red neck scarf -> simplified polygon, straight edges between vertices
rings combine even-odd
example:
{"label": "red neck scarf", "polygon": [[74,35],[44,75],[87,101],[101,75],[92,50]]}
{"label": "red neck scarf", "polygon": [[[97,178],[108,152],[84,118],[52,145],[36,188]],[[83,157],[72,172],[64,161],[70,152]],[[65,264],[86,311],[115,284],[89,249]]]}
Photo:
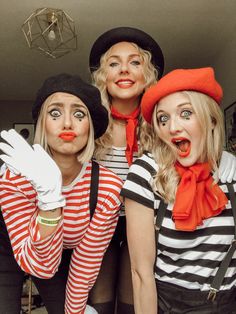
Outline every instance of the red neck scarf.
{"label": "red neck scarf", "polygon": [[112,105],[111,110],[111,114],[113,118],[122,119],[122,120],[126,120],[127,124],[126,125],[126,140],[127,144],[126,149],[126,158],[129,165],[129,167],[132,163],[133,157],[133,152],[137,152],[138,150],[137,139],[136,134],[136,130],[138,123],[138,118],[140,111],[140,107],[137,107],[131,114],[127,115],[126,115],[119,113]]}
{"label": "red neck scarf", "polygon": [[175,226],[177,230],[188,231],[194,231],[198,225],[202,225],[203,220],[219,214],[224,210],[227,203],[228,203],[228,199],[218,185],[214,183],[213,179],[210,172],[210,167],[208,163],[196,164],[190,167],[184,167],[176,162],[175,167],[181,178],[180,182],[177,189],[173,212],[173,218],[175,222]]}

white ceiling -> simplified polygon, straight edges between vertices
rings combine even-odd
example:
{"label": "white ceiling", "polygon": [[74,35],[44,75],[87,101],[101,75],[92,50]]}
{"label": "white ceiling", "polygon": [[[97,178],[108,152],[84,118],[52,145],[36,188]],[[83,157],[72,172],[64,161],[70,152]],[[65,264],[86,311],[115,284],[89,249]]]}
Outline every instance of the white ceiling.
{"label": "white ceiling", "polygon": [[[38,88],[46,77],[60,72],[79,73],[84,79],[89,80],[88,59],[89,51],[94,40],[103,32],[116,26],[130,26],[139,28],[147,32],[158,41],[163,50],[166,65],[165,72],[177,67],[197,67],[214,65],[215,58],[236,33],[236,0],[110,0],[17,0],[1,0],[0,14],[1,18],[0,37],[0,73],[1,77],[0,86],[0,100],[33,100]],[[29,49],[21,30],[21,26],[28,16],[35,10],[42,7],[61,8],[70,15],[75,21],[78,34],[78,50],[58,59],[51,59],[37,51]]]}

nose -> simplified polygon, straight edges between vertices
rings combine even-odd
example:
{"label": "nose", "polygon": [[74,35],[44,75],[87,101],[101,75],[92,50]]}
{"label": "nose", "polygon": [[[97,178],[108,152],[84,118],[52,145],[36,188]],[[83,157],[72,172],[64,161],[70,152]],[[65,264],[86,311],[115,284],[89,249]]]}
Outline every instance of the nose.
{"label": "nose", "polygon": [[120,68],[120,72],[123,73],[128,73],[128,63],[126,62],[122,62]]}
{"label": "nose", "polygon": [[170,120],[169,129],[171,134],[175,134],[178,133],[182,131],[182,126],[178,118],[176,117],[172,117]]}
{"label": "nose", "polygon": [[70,113],[68,112],[66,112],[64,116],[64,129],[71,129],[73,125],[72,117]]}

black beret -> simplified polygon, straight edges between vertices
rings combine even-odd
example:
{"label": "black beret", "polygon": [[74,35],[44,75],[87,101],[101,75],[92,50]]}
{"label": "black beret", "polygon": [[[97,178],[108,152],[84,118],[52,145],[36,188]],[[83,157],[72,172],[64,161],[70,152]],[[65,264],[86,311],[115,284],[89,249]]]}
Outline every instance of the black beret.
{"label": "black beret", "polygon": [[103,54],[112,46],[117,43],[124,41],[128,42],[132,42],[136,44],[143,49],[149,51],[152,56],[151,60],[158,72],[159,79],[162,75],[164,70],[164,57],[161,48],[153,38],[145,32],[135,28],[127,27],[117,27],[119,28],[114,28],[106,32],[99,36],[92,46],[89,58],[90,71],[92,72],[98,69],[100,65],[100,59]]}
{"label": "black beret", "polygon": [[58,92],[63,92],[71,94],[76,96],[81,99],[88,109],[92,120],[95,134],[95,139],[98,138],[104,134],[107,128],[108,124],[108,113],[105,107],[102,105],[100,92],[96,87],[89,84],[83,81],[79,76],[63,73],[58,75],[47,78],[44,82],[42,86],[38,91],[35,101],[32,108],[32,117],[36,123],[42,106],[45,100],[52,94]]}

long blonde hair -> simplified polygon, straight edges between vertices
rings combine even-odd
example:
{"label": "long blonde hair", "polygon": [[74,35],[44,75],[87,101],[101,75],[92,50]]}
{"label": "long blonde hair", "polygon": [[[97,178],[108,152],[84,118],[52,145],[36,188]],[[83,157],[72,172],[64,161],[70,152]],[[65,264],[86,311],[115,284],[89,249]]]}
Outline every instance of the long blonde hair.
{"label": "long blonde hair", "polygon": [[[183,93],[189,97],[192,106],[199,122],[202,135],[201,147],[198,148],[202,153],[200,160],[200,162],[208,161],[212,171],[218,173],[218,165],[222,154],[224,138],[224,131],[223,114],[218,104],[210,97],[204,94],[192,91],[184,91]],[[171,148],[159,138],[159,128],[156,117],[157,107],[156,105],[153,113],[152,120],[154,131],[152,135],[152,141],[153,145],[151,151],[158,166],[158,170],[156,176],[154,177],[153,188],[166,202],[174,202],[176,189],[179,181],[179,177],[174,167],[176,160],[176,156]],[[212,128],[213,124],[215,128]]]}
{"label": "long blonde hair", "polygon": [[[109,124],[106,132],[100,139],[96,140],[96,144],[95,155],[96,159],[102,159],[106,153],[111,149],[112,143],[112,139],[113,119],[110,113],[110,108],[112,100],[107,90],[106,84],[107,72],[106,68],[106,64],[111,52],[112,47],[105,52],[102,56],[100,60],[100,66],[97,70],[93,72],[92,76],[93,84],[100,90],[102,102],[108,111],[109,115]],[[146,84],[145,83],[144,90],[157,82],[158,73],[151,61],[152,56],[150,52],[141,48],[135,43],[131,43],[138,51],[140,55],[143,60],[143,71]],[[144,120],[140,117],[139,120],[139,127],[136,134],[140,136],[140,142],[142,138],[142,132]]]}
{"label": "long blonde hair", "polygon": [[[47,137],[45,125],[46,124],[46,120],[47,110],[52,98],[53,94],[52,94],[45,100],[41,108],[37,122],[36,127],[34,141],[35,144],[39,144],[53,157],[49,146],[47,142]],[[94,130],[92,120],[88,110],[86,106],[86,109],[89,121],[90,128],[89,129],[89,135],[87,145],[79,152],[78,153],[77,158],[78,162],[82,163],[87,162],[92,158],[95,146],[94,135]]]}

